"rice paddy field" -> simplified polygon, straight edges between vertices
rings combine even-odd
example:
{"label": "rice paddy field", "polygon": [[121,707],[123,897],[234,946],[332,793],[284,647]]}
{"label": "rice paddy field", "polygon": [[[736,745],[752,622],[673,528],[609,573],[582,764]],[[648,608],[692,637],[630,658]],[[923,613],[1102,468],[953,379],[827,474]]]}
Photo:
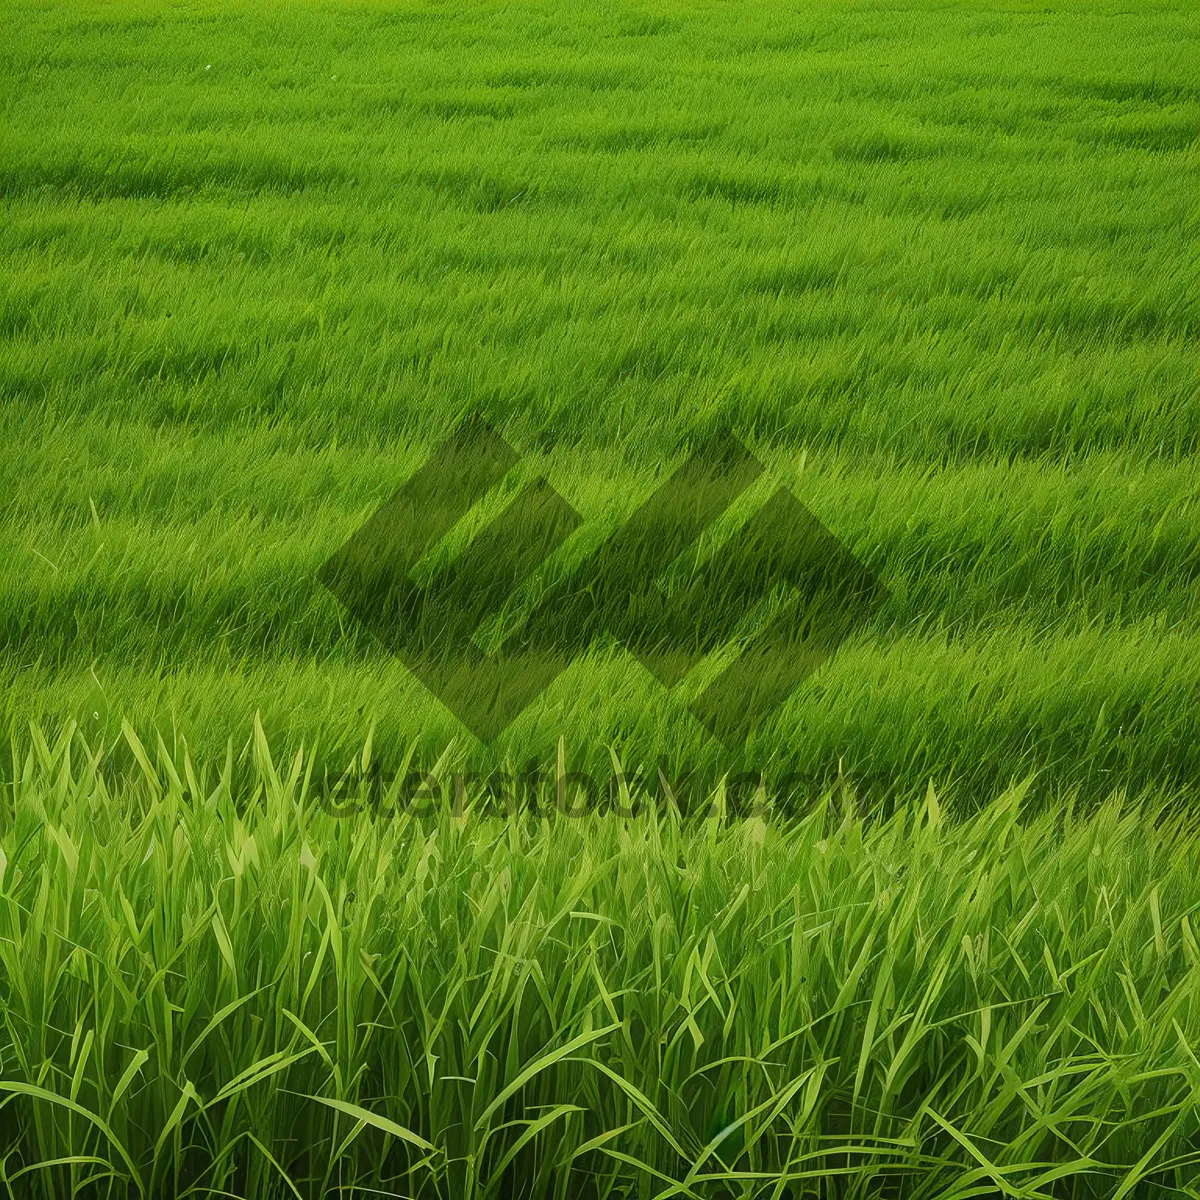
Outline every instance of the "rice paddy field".
{"label": "rice paddy field", "polygon": [[[0,1183],[10,1197],[572,1197],[953,1198],[1200,1197],[1200,326],[1200,12],[1186,4],[844,2],[362,3],[0,2],[0,779]],[[485,744],[320,582],[321,567],[466,421],[481,415],[512,447],[516,464],[422,560],[426,580],[469,560],[475,535],[540,478],[576,511],[578,525],[480,632],[495,647],[708,438],[737,437],[764,472],[687,554],[648,553],[638,568],[690,605],[680,637],[698,647],[740,593],[765,597],[737,630],[746,639],[778,610],[769,562],[743,555],[721,588],[696,582],[778,488],[788,489],[887,590],[830,658],[733,746],[714,739],[687,707],[714,671],[707,659],[667,688],[612,634],[585,626],[565,671]],[[496,774],[527,781],[514,812],[492,804]],[[399,803],[414,770],[433,786],[428,805]],[[752,814],[734,802],[733,778],[760,780]]]}

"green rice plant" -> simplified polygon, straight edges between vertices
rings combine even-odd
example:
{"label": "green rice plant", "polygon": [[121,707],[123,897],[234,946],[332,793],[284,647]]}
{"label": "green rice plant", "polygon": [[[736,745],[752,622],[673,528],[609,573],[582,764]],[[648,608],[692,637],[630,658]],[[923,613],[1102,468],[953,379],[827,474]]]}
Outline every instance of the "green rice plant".
{"label": "green rice plant", "polygon": [[[965,821],[950,820],[933,791],[887,818],[863,819],[845,794],[825,793],[798,815],[691,820],[630,793],[615,798],[631,811],[495,815],[474,791],[424,816],[395,805],[395,793],[354,816],[336,816],[305,752],[277,762],[257,724],[248,763],[205,761],[124,735],[139,774],[108,780],[103,752],[68,725],[52,740],[37,727],[14,733],[0,844],[0,1180],[12,1196],[366,1196],[1115,1197],[1198,1194],[1200,1061],[1199,843],[1188,820],[1115,796],[1094,812],[1026,812],[1024,786],[1001,793]],[[363,785],[373,753],[365,744],[345,795]]]}

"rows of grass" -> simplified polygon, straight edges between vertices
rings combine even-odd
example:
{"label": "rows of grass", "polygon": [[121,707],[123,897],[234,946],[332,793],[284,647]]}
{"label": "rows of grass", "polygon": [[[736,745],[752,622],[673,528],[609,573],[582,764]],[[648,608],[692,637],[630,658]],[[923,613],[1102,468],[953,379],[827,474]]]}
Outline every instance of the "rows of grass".
{"label": "rows of grass", "polygon": [[[717,770],[753,766],[818,787],[840,774],[874,795],[921,791],[930,777],[975,801],[1033,770],[1046,793],[1187,784],[1196,776],[1198,279],[1195,203],[1200,86],[1190,54],[1200,28],[1184,8],[956,10],[764,5],[528,6],[211,9],[9,6],[0,148],[0,487],[0,675],[7,718],[72,716],[111,745],[123,719],[216,754],[260,712],[273,736],[351,754],[373,724],[384,756],[437,755],[465,732],[315,581],[318,566],[471,410],[486,413],[527,460],[515,478],[543,472],[586,520],[545,570],[551,578],[612,530],[697,436],[728,426],[769,466],[755,502],[785,484],[883,580],[890,596],[845,649],[731,756],[718,748],[680,703],[603,638],[490,748],[469,747],[480,764],[548,757],[560,738],[588,769],[622,758]],[[513,480],[464,529],[513,494]]]}
{"label": "rows of grass", "polygon": [[[1112,461],[1088,470],[976,468],[930,478],[900,468],[891,473],[805,469],[790,489],[886,582],[891,596],[872,624],[877,635],[953,630],[962,638],[1026,623],[1031,629],[1064,634],[1091,627],[1118,630],[1156,618],[1179,634],[1194,634],[1200,551],[1195,539],[1199,475],[1194,469],[1125,476]],[[267,496],[193,515],[170,494],[143,515],[134,488],[103,515],[93,496],[59,505],[56,521],[12,515],[6,524],[20,553],[2,567],[6,641],[11,653],[63,665],[75,657],[104,656],[117,664],[174,650],[182,657],[201,656],[217,642],[239,657],[267,644],[276,651],[361,654],[367,641],[357,630],[338,631],[335,604],[316,581],[316,569],[387,497],[349,508],[340,481],[309,505],[298,488],[296,512],[272,512]],[[552,577],[569,572],[662,481],[644,472],[602,475],[563,471],[558,489],[591,524],[563,544],[543,574]],[[674,570],[683,577],[701,570],[716,549],[707,542]],[[770,570],[764,565],[745,574],[746,593],[767,588]],[[490,496],[477,521],[495,517],[512,492]],[[150,500],[184,480],[147,480]],[[400,478],[385,460],[378,469],[381,484]],[[101,504],[116,489],[97,471]],[[280,473],[280,504],[286,503],[287,464]],[[203,481],[211,486],[220,464]]]}
{"label": "rows of grass", "polygon": [[[627,770],[654,773],[659,764],[709,780],[723,772],[753,770],[790,789],[801,808],[825,782],[844,775],[875,803],[915,791],[931,779],[943,781],[955,804],[971,808],[1023,773],[1037,772],[1033,795],[1043,802],[1073,791],[1091,800],[1116,787],[1135,790],[1173,784],[1180,805],[1193,794],[1197,770],[1195,724],[1197,657],[1189,644],[1144,628],[1139,637],[1083,636],[1063,643],[1051,657],[1001,636],[974,650],[913,640],[897,645],[889,663],[880,663],[874,649],[852,641],[822,670],[820,678],[765,721],[744,746],[731,753],[712,741],[681,704],[623,661],[594,652],[563,673],[488,751],[481,751],[462,727],[394,658],[385,657],[340,669],[294,657],[181,668],[171,663],[141,664],[101,677],[91,668],[51,672],[36,668],[13,675],[8,713],[79,711],[88,728],[115,727],[123,717],[219,756],[230,739],[243,746],[245,725],[256,713],[286,745],[319,738],[325,766],[336,775],[354,753],[351,730],[374,727],[380,760],[393,770],[413,750],[426,768],[450,748],[470,769],[488,770],[549,761],[560,737],[570,746],[570,766],[607,778],[613,749]],[[1164,693],[1181,701],[1175,712],[1154,701]],[[915,673],[928,680],[918,691],[911,681]]]}
{"label": "rows of grass", "polygon": [[0,196],[5,212],[0,387],[23,404],[225,428],[257,414],[324,439],[390,438],[398,427],[436,438],[448,413],[482,403],[519,433],[577,443],[629,436],[651,455],[673,448],[670,415],[684,407],[692,425],[723,417],[778,440],[897,451],[920,460],[1113,448],[1144,458],[1197,450],[1195,193],[1197,102],[1194,17],[1185,10],[983,13],[764,5],[666,7],[638,33],[623,34],[629,7],[495,9],[184,14],[159,6],[126,13],[13,9]]}
{"label": "rows of grass", "polygon": [[[1033,769],[1047,781],[1102,791],[1195,778],[1200,654],[1196,621],[1200,569],[1194,465],[1128,465],[1116,456],[1091,456],[1077,466],[1041,462],[972,464],[939,471],[894,462],[886,472],[831,453],[780,455],[763,446],[768,476],[748,498],[750,511],[778,484],[789,486],[887,585],[889,597],[840,654],[771,719],[736,760],[718,751],[698,723],[647,674],[619,643],[604,642],[570,669],[482,758],[544,756],[561,734],[588,767],[608,762],[608,746],[696,765],[755,765],[819,785],[840,769],[866,788],[921,790],[929,778],[985,792]],[[72,712],[96,735],[113,739],[122,719],[184,731],[194,746],[216,753],[261,710],[271,732],[352,750],[373,722],[397,758],[415,741],[434,759],[461,728],[316,580],[321,564],[422,460],[421,446],[271,450],[269,432],[242,439],[174,438],[121,427],[93,437],[67,427],[15,458],[7,526],[19,551],[0,568],[0,638],[5,648],[8,715]],[[625,465],[610,453],[533,455],[455,536],[460,543],[507,502],[522,480],[545,474],[586,520],[539,578],[561,578],[662,481],[660,472]],[[771,590],[765,570],[739,579],[750,600]],[[674,573],[684,583],[714,549],[708,541]],[[725,592],[701,597],[697,628],[708,627]],[[64,449],[78,470],[58,470]]]}
{"label": "rows of grass", "polygon": [[[970,230],[860,202],[813,208],[801,199],[743,212],[727,202],[682,199],[667,212],[637,215],[601,199],[517,218],[451,213],[435,196],[346,194],[323,219],[339,239],[307,249],[286,213],[251,187],[217,200],[84,201],[65,191],[48,221],[45,202],[7,198],[0,382],[13,399],[64,415],[96,411],[197,427],[236,428],[255,412],[315,439],[379,440],[401,428],[435,438],[449,413],[480,405],[524,437],[571,444],[629,436],[652,455],[674,448],[663,418],[682,406],[700,426],[725,421],[791,446],[833,443],[854,452],[881,451],[923,461],[1120,449],[1141,458],[1195,454],[1200,423],[1193,343],[1200,326],[1194,300],[1199,265],[1182,202],[1135,216],[1148,232],[1100,226],[1082,251],[1073,214],[1045,252],[1026,245],[1026,231],[1075,208],[1070,196],[1039,207],[1013,198],[1019,218],[1009,229],[985,215]],[[198,251],[195,261],[165,261],[144,249],[147,225],[164,246],[184,245],[222,222],[280,244],[263,262],[251,249]],[[407,214],[394,238],[355,219],[384,207]],[[1172,162],[1161,167],[1161,189],[1186,195],[1197,173]]]}
{"label": "rows of grass", "polygon": [[948,823],[933,791],[885,821],[862,822],[845,793],[829,794],[800,821],[683,819],[633,791],[634,817],[567,818],[546,795],[542,817],[489,818],[475,793],[431,817],[339,818],[323,807],[305,755],[275,763],[260,726],[248,761],[220,765],[127,739],[140,768],[115,787],[106,782],[105,755],[67,727],[52,744],[36,728],[13,743],[16,771],[0,824],[0,1175],[11,1194],[31,1197],[159,1195],[661,1196],[1196,1197],[1200,1023],[1197,843],[1190,826],[1114,800],[1087,818],[1062,812],[1028,816],[1018,787],[963,823]]}

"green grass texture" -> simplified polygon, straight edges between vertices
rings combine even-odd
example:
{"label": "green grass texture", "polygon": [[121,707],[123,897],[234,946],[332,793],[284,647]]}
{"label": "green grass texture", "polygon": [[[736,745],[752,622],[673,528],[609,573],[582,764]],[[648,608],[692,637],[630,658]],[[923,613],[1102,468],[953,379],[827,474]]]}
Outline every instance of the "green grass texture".
{"label": "green grass texture", "polygon": [[[1033,795],[1098,797],[1200,779],[1200,149],[1200,16],[1189,6],[770,3],[335,5],[4,4],[0,141],[0,675],[7,721],[76,719],[94,743],[117,744],[122,721],[216,759],[260,717],[275,746],[321,746],[340,770],[373,728],[377,756],[395,763],[461,746],[481,765],[551,758],[560,738],[580,770],[623,763],[789,776],[813,793],[841,778],[880,798],[921,795],[930,780],[967,805],[1032,776]],[[598,641],[495,741],[484,747],[317,583],[317,568],[471,412],[485,415],[522,456],[518,477],[545,476],[585,520],[546,571],[574,562],[618,523],[698,438],[728,428],[886,584],[889,601],[733,752],[717,745],[681,702],[694,678],[669,693],[620,646]]]}
{"label": "green grass texture", "polygon": [[11,748],[18,775],[4,793],[0,859],[0,1183],[18,1197],[483,1197],[1057,1198],[1197,1197],[1200,1017],[1200,846],[1190,819],[1114,798],[1090,812],[1025,812],[1025,788],[1006,792],[966,819],[949,821],[933,789],[885,819],[864,820],[835,792],[796,819],[681,820],[677,811],[622,797],[637,815],[488,817],[475,793],[433,815],[347,820],[324,808],[305,755],[277,761],[257,724],[249,763],[212,769],[125,732],[139,772],[110,788],[102,755],[69,726],[51,743],[35,726]]}

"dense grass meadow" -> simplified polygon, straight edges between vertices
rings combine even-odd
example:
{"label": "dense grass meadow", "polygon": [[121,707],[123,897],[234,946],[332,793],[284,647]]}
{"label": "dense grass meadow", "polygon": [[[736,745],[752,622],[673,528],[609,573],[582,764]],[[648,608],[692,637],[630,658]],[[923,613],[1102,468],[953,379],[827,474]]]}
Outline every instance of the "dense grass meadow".
{"label": "dense grass meadow", "polygon": [[207,771],[132,738],[144,774],[110,792],[97,756],[33,736],[12,789],[0,876],[0,979],[4,982],[3,1173],[10,1195],[427,1196],[1115,1197],[1200,1196],[1200,946],[1200,843],[1193,828],[1150,808],[1021,817],[1022,789],[1007,792],[965,821],[949,822],[935,795],[869,827],[845,803],[825,801],[787,824],[765,819],[688,824],[649,805],[635,818],[507,819],[442,806],[434,816],[349,820],[321,811],[303,757],[275,763],[260,725],[247,773]]}
{"label": "dense grass meadow", "polygon": [[[0,1180],[14,1197],[363,1196],[1200,1197],[1197,788],[1200,777],[1200,10],[1185,4],[684,3],[0,2],[0,781]],[[544,476],[583,521],[483,632],[495,642],[634,511],[701,439],[730,430],[767,470],[683,559],[653,564],[667,589],[685,589],[776,488],[787,487],[887,586],[887,601],[739,747],[720,746],[686,710],[706,667],[666,690],[615,639],[600,637],[498,738],[484,746],[318,582],[322,565],[471,413],[487,417],[521,459],[423,564],[432,579],[529,481]],[[506,818],[462,772],[531,771],[533,802]],[[568,817],[564,778],[602,774],[619,804]],[[424,816],[397,803],[396,787],[416,767],[447,787]],[[757,816],[736,812],[721,778],[763,775]]]}

